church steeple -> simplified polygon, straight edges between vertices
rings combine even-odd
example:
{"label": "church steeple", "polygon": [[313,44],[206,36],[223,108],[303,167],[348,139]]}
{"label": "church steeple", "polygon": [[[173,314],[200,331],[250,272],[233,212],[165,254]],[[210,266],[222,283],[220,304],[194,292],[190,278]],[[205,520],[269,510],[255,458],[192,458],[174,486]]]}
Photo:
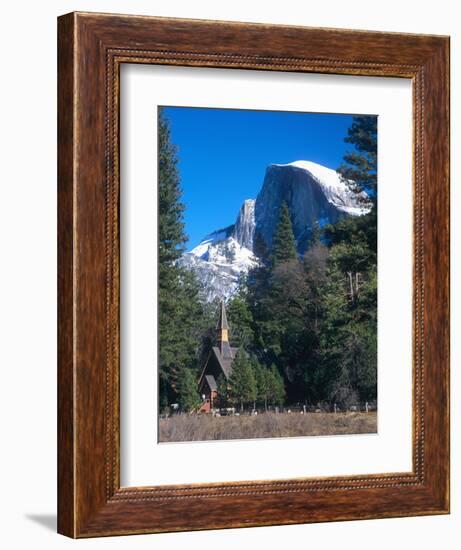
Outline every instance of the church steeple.
{"label": "church steeple", "polygon": [[225,358],[231,358],[231,352],[229,342],[229,326],[228,324],[225,306],[225,302],[221,301],[220,311],[218,321],[216,328],[217,332],[217,339],[221,354]]}

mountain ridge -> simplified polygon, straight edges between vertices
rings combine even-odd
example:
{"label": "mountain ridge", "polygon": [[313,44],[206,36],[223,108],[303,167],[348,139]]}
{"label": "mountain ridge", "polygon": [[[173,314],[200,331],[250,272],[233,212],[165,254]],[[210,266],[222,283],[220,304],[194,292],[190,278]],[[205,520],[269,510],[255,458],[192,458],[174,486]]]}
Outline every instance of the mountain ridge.
{"label": "mountain ridge", "polygon": [[286,202],[290,212],[298,253],[303,254],[307,248],[310,235],[315,224],[322,226],[333,223],[344,217],[365,215],[369,210],[366,193],[354,193],[346,182],[336,171],[311,161],[300,160],[285,164],[271,164],[267,167],[261,189],[255,199],[245,199],[238,213],[235,224],[210,233],[193,249],[182,256],[180,264],[195,272],[204,289],[204,300],[209,301],[216,299],[228,300],[237,290],[242,277],[247,274],[249,270],[258,265],[258,258],[254,252],[255,235],[259,233],[269,250],[271,248],[273,235],[278,222],[279,210],[282,202]]}

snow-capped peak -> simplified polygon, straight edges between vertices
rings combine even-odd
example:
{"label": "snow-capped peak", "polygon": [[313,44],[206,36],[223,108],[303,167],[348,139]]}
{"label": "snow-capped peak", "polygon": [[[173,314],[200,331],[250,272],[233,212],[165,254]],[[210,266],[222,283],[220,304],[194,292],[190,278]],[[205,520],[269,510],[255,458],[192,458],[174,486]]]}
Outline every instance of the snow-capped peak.
{"label": "snow-capped peak", "polygon": [[337,208],[345,213],[356,216],[365,214],[369,211],[369,207],[366,203],[367,196],[366,193],[355,193],[348,187],[347,182],[342,179],[340,174],[336,171],[311,161],[303,160],[299,160],[284,164],[274,164],[271,166],[284,167],[293,167],[308,172],[313,179],[319,184],[327,200]]}
{"label": "snow-capped peak", "polygon": [[271,164],[266,171],[263,184],[256,199],[246,199],[240,208],[234,224],[209,234],[198,245],[182,256],[180,263],[187,268],[194,271],[202,285],[204,298],[209,302],[217,298],[227,300],[238,290],[241,281],[250,270],[258,265],[261,260],[254,254],[254,239],[256,230],[269,251],[271,247],[272,238],[279,219],[280,203],[285,200],[290,210],[291,220],[299,254],[305,253],[310,234],[315,222],[321,226],[335,222],[348,215],[359,216],[368,212],[368,206],[349,187],[336,171],[313,162],[304,160],[299,160],[288,164]]}

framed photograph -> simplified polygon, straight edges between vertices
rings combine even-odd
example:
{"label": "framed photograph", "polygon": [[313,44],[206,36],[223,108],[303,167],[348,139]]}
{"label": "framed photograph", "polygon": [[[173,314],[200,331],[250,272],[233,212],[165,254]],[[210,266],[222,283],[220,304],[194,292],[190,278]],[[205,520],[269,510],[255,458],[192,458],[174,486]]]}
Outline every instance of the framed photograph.
{"label": "framed photograph", "polygon": [[59,235],[58,388],[58,531],[70,538],[449,513],[449,41],[448,37],[73,12],[58,19],[58,231]]}

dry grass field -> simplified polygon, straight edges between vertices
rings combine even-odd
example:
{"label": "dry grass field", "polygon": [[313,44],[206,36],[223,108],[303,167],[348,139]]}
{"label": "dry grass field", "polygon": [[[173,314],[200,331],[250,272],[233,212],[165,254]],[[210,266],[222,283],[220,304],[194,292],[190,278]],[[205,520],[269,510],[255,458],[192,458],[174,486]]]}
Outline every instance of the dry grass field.
{"label": "dry grass field", "polygon": [[193,415],[181,414],[159,419],[159,442],[174,442],[220,440],[286,437],[315,436],[351,434],[377,433],[377,412],[363,413],[359,412],[337,413],[288,414],[268,412],[254,416],[247,415],[214,417],[210,415]]}

